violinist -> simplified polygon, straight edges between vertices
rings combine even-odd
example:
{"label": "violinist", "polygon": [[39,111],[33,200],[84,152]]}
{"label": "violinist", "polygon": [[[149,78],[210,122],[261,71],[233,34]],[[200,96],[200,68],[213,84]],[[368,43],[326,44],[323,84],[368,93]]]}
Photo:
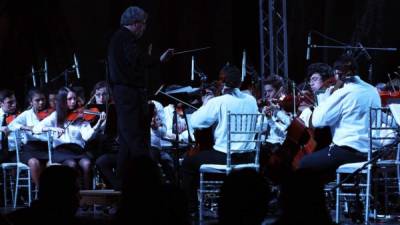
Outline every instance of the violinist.
{"label": "violinist", "polygon": [[85,96],[85,89],[83,87],[79,86],[75,86],[70,88],[73,89],[76,94],[77,106],[79,108],[83,107],[84,106],[86,101]]}
{"label": "violinist", "polygon": [[[165,117],[166,130],[165,137],[166,139],[174,141],[178,137],[178,142],[189,144],[189,136],[190,134],[192,139],[193,137],[193,131],[189,129],[188,130],[188,125],[186,123],[185,116],[183,110],[185,110],[182,104],[179,102],[176,106],[172,104],[167,105],[164,109]],[[163,148],[167,148],[172,146],[172,145],[171,141],[163,140],[161,140],[161,145],[162,143]]]}
{"label": "violinist", "polygon": [[[213,148],[206,151],[201,151],[194,155],[185,157],[182,163],[182,167],[183,177],[182,184],[187,197],[189,210],[191,213],[195,213],[197,208],[197,190],[199,179],[199,169],[202,164],[207,163],[226,164],[227,138],[226,132],[227,122],[227,111],[231,111],[233,113],[257,113],[258,111],[257,103],[254,97],[244,93],[239,90],[241,83],[241,73],[237,67],[230,65],[225,68],[226,76],[224,82],[224,86],[222,90],[223,95],[209,99],[207,103],[202,106],[190,116],[190,124],[195,129],[200,128],[207,128],[216,125],[213,135],[214,139],[214,144]],[[234,161],[238,160],[239,161],[234,163],[245,163],[248,159],[244,153],[243,158],[237,159],[235,157]],[[247,145],[233,145],[232,149],[247,149]],[[252,137],[245,136],[239,139],[250,138]]]}
{"label": "violinist", "polygon": [[312,92],[310,93],[306,92],[302,94],[305,96],[310,96],[306,99],[306,104],[305,101],[301,102],[299,109],[298,109],[300,113],[299,118],[304,121],[305,125],[309,128],[309,120],[311,113],[312,113],[310,109],[318,105],[319,102],[323,102],[326,98],[330,96],[335,86],[337,80],[334,75],[333,70],[328,64],[324,63],[313,63],[308,66],[307,71],[307,78],[309,86]]}
{"label": "violinist", "polygon": [[33,182],[37,185],[38,184],[39,176],[42,170],[45,166],[45,162],[49,159],[48,158],[47,134],[33,134],[32,131],[33,127],[39,124],[40,121],[52,113],[53,111],[46,108],[46,101],[45,94],[41,90],[37,89],[31,89],[28,93],[28,101],[31,107],[20,114],[9,124],[9,128],[11,131],[20,130],[26,131],[25,132],[27,143],[23,145],[22,151],[20,153],[20,161],[26,164],[30,167]]}
{"label": "violinist", "polygon": [[[95,158],[101,155],[112,151],[117,143],[116,142],[116,138],[114,135],[110,135],[105,132],[107,120],[109,121],[113,121],[109,114],[106,120],[100,128],[100,132],[99,132],[87,143],[86,147],[89,153]],[[89,108],[100,111],[107,111],[111,100],[108,86],[105,81],[100,81],[95,84],[91,93],[91,97],[89,101]],[[93,125],[98,121],[95,119],[90,123]]]}
{"label": "violinist", "polygon": [[150,112],[152,116],[150,123],[150,134],[151,146],[150,150],[152,158],[161,165],[161,167],[165,175],[167,180],[172,183],[176,183],[175,176],[174,167],[174,163],[173,159],[169,153],[169,152],[162,148],[162,141],[163,137],[165,137],[167,130],[164,107],[158,101],[152,100],[149,102]]}
{"label": "violinist", "polygon": [[284,96],[284,92],[283,81],[281,77],[277,75],[271,75],[265,80],[263,85],[265,97],[265,101],[262,105],[261,111],[266,115],[264,122],[267,123],[267,126],[262,126],[266,128],[265,130],[265,141],[262,146],[260,154],[261,164],[262,168],[265,164],[269,154],[275,152],[280,148],[286,137],[286,130],[291,122],[291,118],[288,113],[279,107],[280,100]]}
{"label": "violinist", "polygon": [[336,82],[331,66],[325,63],[314,63],[310,65],[309,65],[307,69],[307,75],[312,92],[313,91],[315,103],[317,104],[320,102],[324,101],[331,93],[333,87]]}
{"label": "violinist", "polygon": [[54,111],[56,110],[56,102],[57,90],[53,90],[53,89],[48,92],[48,108]]}
{"label": "violinist", "polygon": [[106,82],[104,81],[100,81],[95,84],[93,89],[91,93],[91,96],[95,96],[95,104],[102,105],[104,105],[112,102],[110,95],[108,86]]}
{"label": "violinist", "polygon": [[91,181],[91,160],[84,150],[86,142],[95,135],[99,131],[102,124],[105,120],[105,113],[100,113],[99,119],[95,125],[91,127],[90,122],[85,120],[81,112],[77,112],[77,95],[73,88],[69,88],[65,87],[60,89],[57,95],[56,111],[46,118],[33,128],[33,132],[39,132],[52,131],[56,133],[53,138],[53,145],[54,149],[53,158],[53,162],[63,164],[77,169],[78,165],[82,170],[84,188],[89,189]]}
{"label": "violinist", "polygon": [[12,135],[10,135],[10,131],[7,125],[16,117],[17,113],[17,104],[15,95],[13,91],[5,89],[0,91],[0,116],[1,124],[0,128],[1,136],[1,146],[2,152],[0,155],[0,162],[5,162],[9,161],[11,157],[15,152],[15,142]]}
{"label": "violinist", "polygon": [[[381,107],[381,101],[378,93],[375,87],[365,82],[359,77],[357,69],[357,64],[354,58],[347,56],[341,56],[334,64],[334,69],[339,79],[344,82],[344,86],[334,92],[317,106],[314,109],[310,120],[313,127],[330,127],[332,134],[332,144],[305,156],[300,160],[299,169],[293,174],[292,178],[285,183],[285,196],[292,201],[286,203],[287,209],[299,210],[304,209],[301,213],[288,210],[288,214],[281,216],[284,218],[291,213],[298,215],[308,219],[313,218],[313,215],[307,214],[307,210],[314,208],[309,203],[325,206],[324,199],[323,185],[334,178],[336,170],[341,164],[366,161],[369,148],[369,111],[370,107]],[[331,219],[327,209],[323,207],[323,212],[327,219]],[[293,221],[302,221],[301,218],[294,218],[291,214]]]}

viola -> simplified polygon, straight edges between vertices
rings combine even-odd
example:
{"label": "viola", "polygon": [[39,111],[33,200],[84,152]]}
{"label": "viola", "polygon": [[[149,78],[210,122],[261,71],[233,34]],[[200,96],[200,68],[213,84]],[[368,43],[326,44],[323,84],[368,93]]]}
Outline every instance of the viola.
{"label": "viola", "polygon": [[67,121],[71,121],[71,122],[75,121],[79,119],[83,119],[85,121],[91,122],[95,120],[101,113],[99,109],[95,107],[86,109],[82,108],[79,108],[69,113],[67,117]]}
{"label": "viola", "polygon": [[40,122],[42,120],[48,116],[53,112],[56,111],[52,108],[47,108],[49,109],[42,110],[36,113],[36,115]]}

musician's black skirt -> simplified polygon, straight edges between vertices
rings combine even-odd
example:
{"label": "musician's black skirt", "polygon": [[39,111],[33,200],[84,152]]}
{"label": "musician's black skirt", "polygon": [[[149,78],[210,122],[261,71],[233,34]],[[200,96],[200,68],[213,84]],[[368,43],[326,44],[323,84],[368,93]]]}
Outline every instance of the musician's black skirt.
{"label": "musician's black skirt", "polygon": [[82,147],[76,144],[68,143],[70,144],[62,144],[56,147],[53,152],[52,157],[52,162],[55,163],[61,163],[65,161],[70,159],[79,160],[85,158],[89,159],[90,161],[90,158],[86,153]]}
{"label": "musician's black skirt", "polygon": [[48,160],[48,146],[46,141],[28,141],[27,143],[23,145],[22,150],[19,155],[20,157],[20,161],[26,164],[31,158],[35,158],[39,160]]}

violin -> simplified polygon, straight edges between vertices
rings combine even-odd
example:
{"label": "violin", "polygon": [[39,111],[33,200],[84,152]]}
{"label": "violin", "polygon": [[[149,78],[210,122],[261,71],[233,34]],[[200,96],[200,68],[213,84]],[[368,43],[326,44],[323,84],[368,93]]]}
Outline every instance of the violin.
{"label": "violin", "polygon": [[42,110],[36,113],[36,115],[39,121],[43,120],[45,118],[51,114],[51,113],[55,111],[53,108],[47,108],[49,109]]}
{"label": "violin", "polygon": [[73,122],[79,119],[83,119],[85,121],[91,122],[95,120],[101,113],[99,109],[95,107],[85,109],[82,107],[81,107],[69,113],[67,117],[67,121]]}
{"label": "violin", "polygon": [[314,105],[314,99],[312,93],[308,92],[304,92],[306,93],[299,93],[297,96],[293,97],[293,95],[287,95],[283,96],[278,99],[273,99],[265,102],[264,105],[267,106],[271,106],[274,108],[280,108],[287,112],[292,112],[294,104],[296,103],[296,109],[300,107],[301,106],[307,106]]}
{"label": "violin", "polygon": [[382,105],[383,106],[387,106],[387,105],[390,101],[391,100],[396,99],[400,99],[400,91],[380,91],[379,94],[381,99]]}
{"label": "violin", "polygon": [[7,115],[5,121],[6,119],[6,123],[7,125],[11,123],[20,113],[18,112],[15,113]]}

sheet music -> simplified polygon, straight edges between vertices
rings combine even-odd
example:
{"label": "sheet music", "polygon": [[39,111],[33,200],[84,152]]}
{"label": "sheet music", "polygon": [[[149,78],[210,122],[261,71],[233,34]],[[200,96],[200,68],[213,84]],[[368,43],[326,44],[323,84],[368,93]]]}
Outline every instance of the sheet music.
{"label": "sheet music", "polygon": [[389,104],[389,109],[390,109],[393,116],[398,126],[399,125],[400,127],[400,104],[396,103],[391,103],[393,104]]}

